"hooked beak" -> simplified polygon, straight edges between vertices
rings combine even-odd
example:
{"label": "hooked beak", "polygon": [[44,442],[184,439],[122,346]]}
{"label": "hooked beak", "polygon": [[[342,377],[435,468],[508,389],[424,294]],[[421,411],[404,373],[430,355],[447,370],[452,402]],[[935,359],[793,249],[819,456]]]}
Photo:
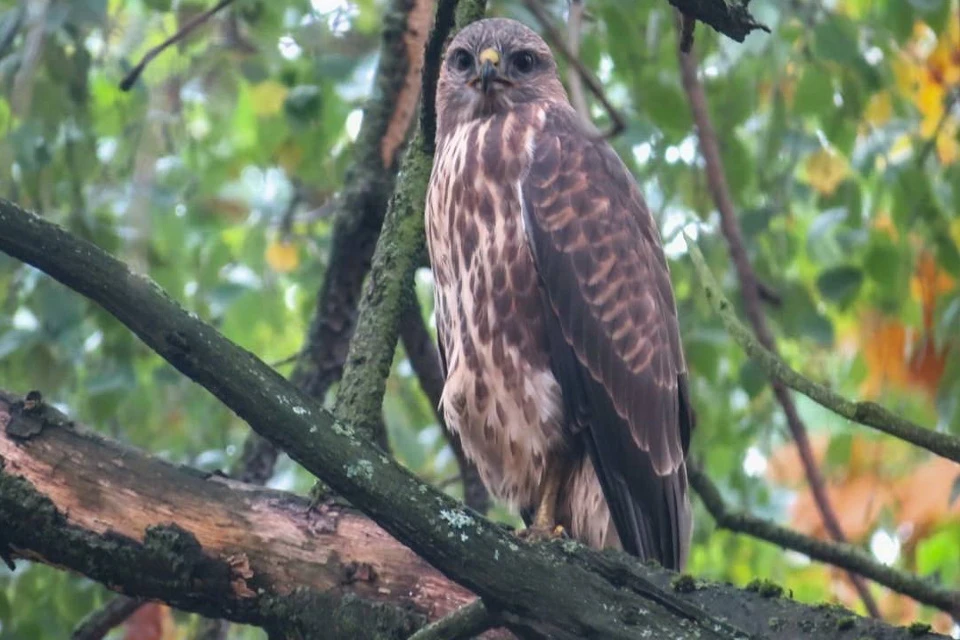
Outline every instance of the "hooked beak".
{"label": "hooked beak", "polygon": [[503,81],[499,76],[498,66],[500,61],[500,54],[493,48],[487,48],[479,54],[478,59],[481,64],[478,76],[474,79],[473,84],[479,83],[481,89],[484,94],[489,94],[497,81]]}
{"label": "hooked beak", "polygon": [[479,75],[480,85],[483,93],[488,94],[492,88],[495,80],[499,74],[497,68],[489,59],[483,62]]}

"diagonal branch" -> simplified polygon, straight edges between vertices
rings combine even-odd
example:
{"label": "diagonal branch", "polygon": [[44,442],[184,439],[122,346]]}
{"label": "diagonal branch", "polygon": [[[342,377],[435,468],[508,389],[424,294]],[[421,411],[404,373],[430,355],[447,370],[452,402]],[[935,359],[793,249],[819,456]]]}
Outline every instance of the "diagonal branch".
{"label": "diagonal branch", "polygon": [[576,72],[607,112],[611,120],[611,126],[607,131],[602,133],[603,138],[610,138],[616,136],[626,128],[626,124],[620,112],[612,105],[599,81],[585,65],[571,48],[567,40],[553,24],[549,15],[538,0],[524,0],[524,4],[537,20],[544,32],[545,38],[574,68]]}
{"label": "diagonal branch", "polygon": [[[697,60],[693,51],[689,53],[678,52],[682,81],[696,125],[709,188],[721,218],[721,228],[734,263],[747,316],[760,343],[772,352],[776,352],[775,339],[766,321],[759,292],[758,280],[749,259],[741,228],[727,184],[717,138],[709,113],[705,92],[697,74]],[[774,394],[782,408],[791,434],[796,444],[813,497],[829,534],[838,542],[845,542],[846,538],[827,494],[823,478],[814,458],[805,425],[799,415],[792,397],[783,382],[775,378],[770,380]],[[853,573],[850,578],[868,611],[875,617],[879,617],[879,610],[867,586]],[[682,25],[678,20],[677,30],[682,32]]]}
{"label": "diagonal branch", "polygon": [[101,608],[84,618],[71,635],[71,640],[102,640],[111,630],[124,622],[147,602],[144,600],[123,596],[117,596],[108,602]]}
{"label": "diagonal branch", "polygon": [[775,353],[765,347],[738,319],[731,303],[724,295],[695,242],[687,237],[687,244],[698,281],[711,308],[718,316],[729,334],[746,353],[758,364],[771,380],[775,380],[808,397],[824,407],[850,420],[876,429],[956,462],[960,462],[960,438],[926,428],[893,413],[874,402],[854,401],[845,398],[823,385],[809,379],[793,369]]}
{"label": "diagonal branch", "polygon": [[803,554],[815,560],[833,565],[859,574],[891,589],[949,613],[955,617],[960,616],[960,591],[950,589],[926,579],[882,564],[860,549],[851,545],[818,540],[772,522],[744,512],[731,511],[716,486],[698,466],[692,464],[688,469],[690,482],[719,527],[754,537]]}
{"label": "diagonal branch", "polygon": [[191,32],[235,0],[219,0],[215,5],[191,18],[185,23],[171,36],[156,46],[150,49],[143,57],[140,62],[131,69],[122,80],[119,86],[122,91],[129,91],[150,62],[168,48],[185,38]]}

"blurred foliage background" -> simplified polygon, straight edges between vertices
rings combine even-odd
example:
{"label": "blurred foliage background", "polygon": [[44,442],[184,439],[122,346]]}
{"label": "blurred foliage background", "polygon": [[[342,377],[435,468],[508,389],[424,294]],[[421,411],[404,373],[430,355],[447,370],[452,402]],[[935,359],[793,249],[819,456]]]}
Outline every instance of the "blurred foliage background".
{"label": "blurred foliage background", "polygon": [[[128,94],[118,84],[142,54],[212,3],[189,0],[1,0],[0,5],[0,180],[3,195],[58,222],[147,272],[181,303],[286,374],[302,343],[330,251],[330,200],[339,188],[370,90],[384,0],[242,0],[153,61]],[[926,425],[960,435],[960,13],[956,0],[753,0],[751,10],[773,33],[755,33],[740,45],[699,26],[696,46],[728,177],[757,275],[774,294],[767,306],[784,356],[799,370],[849,396],[871,398]],[[679,79],[672,11],[666,1],[587,0],[581,54],[626,118],[629,128],[612,142],[638,177],[661,228],[671,261],[698,414],[693,450],[731,503],[816,536],[826,537],[778,406],[758,368],[746,360],[698,296],[679,231],[693,232],[734,300],[737,284],[706,184],[688,107]],[[209,395],[182,377],[103,311],[33,270],[0,254],[0,387],[21,391],[38,388],[76,419],[169,460],[209,470],[231,468],[249,428]],[[838,418],[802,398],[797,398],[846,535],[884,561],[955,586],[960,584],[960,471],[957,466]],[[717,531],[699,504],[690,572],[742,585],[758,575],[783,583],[804,602],[837,601],[863,611],[844,574],[748,537]],[[15,573],[0,567],[0,640],[66,637],[79,619],[111,596],[99,585],[49,568],[20,562]],[[459,494],[456,462],[401,350],[388,386],[385,413],[394,454],[421,476]],[[186,639],[198,625],[197,618],[153,606],[112,637]],[[960,638],[951,619],[873,585],[885,617],[896,622],[920,619]],[[270,486],[303,492],[313,483],[308,475],[284,458]],[[535,24],[517,0],[497,0],[491,11]],[[432,310],[429,272],[417,276],[425,314]],[[233,628],[231,638],[263,638],[258,630]],[[566,18],[566,1],[548,3],[559,23]]]}

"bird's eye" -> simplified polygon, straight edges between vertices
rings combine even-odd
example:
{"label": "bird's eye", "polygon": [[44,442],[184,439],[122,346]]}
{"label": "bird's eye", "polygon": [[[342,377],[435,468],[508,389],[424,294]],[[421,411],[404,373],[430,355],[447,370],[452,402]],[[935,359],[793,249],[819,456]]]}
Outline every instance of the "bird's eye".
{"label": "bird's eye", "polygon": [[450,60],[451,65],[457,70],[462,72],[472,69],[474,65],[474,60],[472,55],[464,49],[458,49],[452,53]]}
{"label": "bird's eye", "polygon": [[534,53],[529,51],[520,51],[511,58],[512,66],[518,73],[525,74],[533,71],[537,63],[537,59]]}

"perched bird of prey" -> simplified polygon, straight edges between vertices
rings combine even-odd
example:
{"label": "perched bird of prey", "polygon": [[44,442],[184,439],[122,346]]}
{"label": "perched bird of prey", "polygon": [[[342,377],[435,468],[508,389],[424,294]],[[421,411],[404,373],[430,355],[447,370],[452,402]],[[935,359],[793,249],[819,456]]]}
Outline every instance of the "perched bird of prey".
{"label": "perched bird of prey", "polygon": [[630,173],[610,146],[590,132],[570,105],[548,45],[530,29],[513,20],[491,19],[474,23],[455,36],[445,55],[437,91],[437,144],[426,209],[427,238],[435,284],[435,308],[445,383],[441,403],[447,426],[457,432],[490,492],[519,510],[536,538],[559,534],[561,525],[572,537],[594,547],[614,547],[678,570],[685,564],[691,528],[685,461],[693,421],[672,287],[658,231]]}

